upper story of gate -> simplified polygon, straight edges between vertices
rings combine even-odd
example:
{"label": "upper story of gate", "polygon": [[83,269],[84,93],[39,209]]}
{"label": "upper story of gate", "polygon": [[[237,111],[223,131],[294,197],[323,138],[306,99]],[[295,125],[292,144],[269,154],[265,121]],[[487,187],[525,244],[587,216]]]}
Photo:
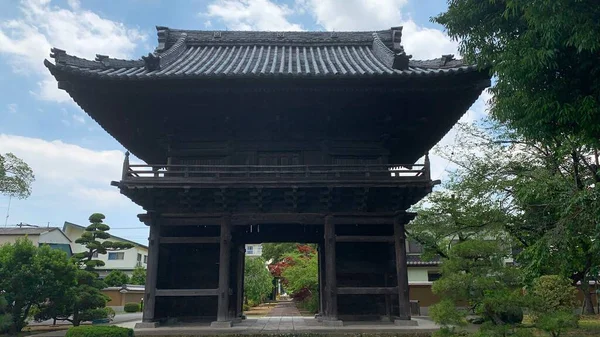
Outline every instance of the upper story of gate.
{"label": "upper story of gate", "polygon": [[72,56],[59,49],[52,49],[53,62],[46,60],[45,64],[58,82],[59,87],[67,91],[74,101],[125,147],[151,167],[170,167],[170,174],[197,176],[225,173],[249,175],[279,175],[273,169],[264,167],[285,166],[297,177],[303,174],[316,176],[335,167],[373,166],[359,170],[361,175],[369,176],[369,171],[385,167],[410,166],[444,136],[490,83],[489,73],[448,55],[429,60],[413,60],[402,48],[402,27],[370,32],[269,32],[247,31],[193,31],[158,27],[158,45],[155,51],[137,60],[122,60],[99,54],[92,60]]}

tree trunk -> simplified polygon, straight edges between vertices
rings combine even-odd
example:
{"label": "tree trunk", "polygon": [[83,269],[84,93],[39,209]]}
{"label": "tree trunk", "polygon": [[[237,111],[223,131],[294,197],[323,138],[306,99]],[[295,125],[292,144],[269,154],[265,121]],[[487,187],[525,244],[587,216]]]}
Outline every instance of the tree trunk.
{"label": "tree trunk", "polygon": [[588,314],[592,315],[595,314],[595,311],[593,303],[591,294],[589,290],[589,282],[585,279],[581,281],[581,284],[580,289],[583,293],[584,299],[584,309],[583,314]]}

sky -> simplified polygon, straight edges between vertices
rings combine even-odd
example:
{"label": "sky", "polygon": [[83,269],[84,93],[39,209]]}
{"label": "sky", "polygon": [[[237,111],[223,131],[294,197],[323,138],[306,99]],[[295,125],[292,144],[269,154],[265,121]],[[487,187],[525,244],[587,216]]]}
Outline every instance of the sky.
{"label": "sky", "polygon": [[[119,180],[125,149],[74,103],[64,91],[58,89],[57,84],[43,64],[53,46],[65,50],[70,54],[92,59],[98,54],[119,58],[137,59],[153,51],[157,44],[155,25],[184,29],[217,30],[259,30],[278,31],[301,30],[335,31],[356,30],[381,30],[400,25],[404,27],[402,41],[406,51],[416,59],[431,59],[446,54],[457,54],[457,43],[444,34],[443,27],[430,22],[430,18],[447,9],[446,0],[160,0],[0,0],[0,154],[11,152],[30,165],[36,177],[32,195],[24,201],[0,196],[0,226],[21,223],[61,227],[65,221],[86,225],[90,214],[97,212],[104,213],[112,234],[147,244],[148,230],[135,216],[144,211],[109,185],[112,180]],[[486,115],[486,103],[490,95],[486,91],[461,119],[468,122],[479,120]],[[444,179],[453,165],[434,155],[432,159],[433,179]],[[451,144],[457,140],[452,129],[440,143]]]}

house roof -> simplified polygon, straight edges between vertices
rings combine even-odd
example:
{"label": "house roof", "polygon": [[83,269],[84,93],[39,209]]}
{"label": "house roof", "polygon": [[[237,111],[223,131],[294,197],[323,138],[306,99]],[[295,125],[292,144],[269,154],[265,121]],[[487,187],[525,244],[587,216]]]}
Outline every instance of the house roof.
{"label": "house roof", "polygon": [[452,55],[440,55],[440,58],[429,60],[411,60],[411,56],[406,54],[401,45],[402,27],[393,27],[388,30],[369,32],[278,32],[256,31],[212,31],[178,30],[165,27],[157,27],[159,44],[155,51],[137,60],[122,60],[99,54],[94,61],[70,55],[62,50],[53,47],[51,57],[55,59],[55,65],[46,60],[45,64],[56,77],[63,72],[95,78],[130,80],[171,79],[175,78],[288,77],[345,78],[384,77],[411,77],[440,76],[455,73],[477,71],[477,67],[454,59]]}
{"label": "house roof", "polygon": [[420,255],[409,255],[411,254],[407,255],[407,265],[410,266],[436,266],[441,264],[441,260],[439,256],[435,256],[435,257],[429,260],[423,260]]}
{"label": "house roof", "polygon": [[0,229],[0,235],[40,235],[44,233],[51,232],[57,230],[71,242],[71,240],[57,227],[5,227]]}
{"label": "house roof", "polygon": [[[143,248],[148,249],[148,246],[120,237],[110,234],[111,236],[111,238],[113,238],[126,242],[130,243]],[[63,226],[63,231],[66,231],[66,227],[71,226],[77,228],[84,229],[87,227],[79,225],[66,221],[65,222]]]}

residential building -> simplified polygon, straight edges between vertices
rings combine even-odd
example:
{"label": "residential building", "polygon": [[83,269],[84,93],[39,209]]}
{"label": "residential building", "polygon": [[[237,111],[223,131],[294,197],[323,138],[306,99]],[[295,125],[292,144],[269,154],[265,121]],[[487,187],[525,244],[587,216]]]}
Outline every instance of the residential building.
{"label": "residential building", "polygon": [[7,227],[3,228],[0,228],[0,245],[9,243],[13,243],[20,238],[27,237],[34,245],[39,246],[46,244],[55,249],[58,249],[66,252],[68,256],[72,256],[71,241],[59,228],[53,227]]}
{"label": "residential building", "polygon": [[246,256],[253,257],[258,257],[262,256],[262,245],[260,244],[246,244],[245,247],[245,252]]}
{"label": "residential building", "polygon": [[[133,241],[112,235],[109,241],[125,242],[135,245],[130,249],[110,252],[93,257],[104,262],[106,266],[95,268],[99,273],[100,277],[105,277],[111,270],[120,270],[131,276],[133,270],[137,265],[146,268],[148,256],[148,247]],[[72,249],[74,253],[86,251],[85,246],[75,243],[75,240],[81,237],[84,232],[86,227],[68,222],[64,222],[63,231],[68,238],[72,240]]]}

